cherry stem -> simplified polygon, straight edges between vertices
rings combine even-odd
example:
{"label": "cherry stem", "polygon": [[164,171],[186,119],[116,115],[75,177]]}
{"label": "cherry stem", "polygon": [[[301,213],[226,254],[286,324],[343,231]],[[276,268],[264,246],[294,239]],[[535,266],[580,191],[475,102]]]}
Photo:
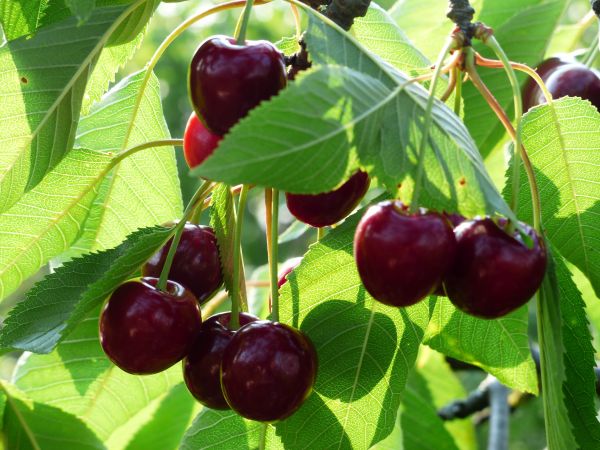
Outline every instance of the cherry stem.
{"label": "cherry stem", "polygon": [[424,172],[425,151],[429,135],[432,119],[432,112],[435,99],[434,93],[442,71],[442,65],[447,55],[455,44],[454,39],[449,38],[445,44],[437,59],[429,90],[429,97],[426,105],[424,119],[423,134],[418,153],[417,173],[415,178],[414,189],[412,196],[410,207],[411,214],[416,211],[418,207],[418,203]]}
{"label": "cherry stem", "polygon": [[593,10],[590,10],[577,24],[577,30],[574,34],[570,47],[569,51],[571,52],[575,51],[579,42],[582,38],[586,30],[595,22],[596,16]]}
{"label": "cherry stem", "polygon": [[[478,74],[475,67],[473,54],[472,50],[467,52],[466,63],[466,70],[473,84],[478,90],[495,113],[513,140],[516,141],[517,133],[506,113],[481,79]],[[531,191],[533,213],[533,224],[536,231],[540,232],[541,218],[541,206],[538,187],[536,181],[532,164],[523,145],[519,145],[519,150],[530,185]]]}
{"label": "cherry stem", "polygon": [[450,70],[450,75],[449,82],[447,88],[440,98],[440,102],[441,101],[445,103],[455,89],[457,80],[457,74],[455,69]]}
{"label": "cherry stem", "polygon": [[204,181],[198,189],[188,204],[183,214],[182,218],[176,226],[174,232],[170,247],[168,252],[156,286],[159,291],[166,291],[169,273],[173,262],[174,257],[186,223],[188,219],[194,212],[197,205],[201,204],[211,190],[213,182],[208,181]]}
{"label": "cherry stem", "polygon": [[300,16],[299,11],[296,5],[292,3],[290,3],[290,5],[292,13],[294,20],[296,35],[296,40],[300,40],[302,33],[301,19]]}
{"label": "cherry stem", "polygon": [[236,30],[236,35],[237,45],[241,45],[241,46],[245,45],[245,41],[246,33],[250,17],[252,7],[254,3],[254,0],[246,0],[246,4],[243,11],[240,25],[238,30]]}
{"label": "cherry stem", "polygon": [[[543,80],[535,70],[527,65],[510,61],[510,64],[513,69],[526,73],[528,75],[536,82],[543,94],[547,103],[551,104],[553,100],[552,96]],[[503,62],[499,60],[488,59],[475,52],[475,61],[476,65],[489,68],[504,68]]]}
{"label": "cherry stem", "polygon": [[325,228],[323,227],[318,227],[317,230],[317,241],[321,241],[325,235]]}
{"label": "cherry stem", "polygon": [[462,75],[458,67],[456,67],[452,70],[455,72],[455,80],[456,85],[455,88],[455,92],[454,111],[457,116],[460,116],[461,112],[462,87],[463,83]]}
{"label": "cherry stem", "polygon": [[242,264],[241,237],[243,226],[244,215],[249,187],[248,185],[244,185],[241,190],[237,210],[235,216],[236,223],[235,228],[233,251],[233,274],[231,298],[232,304],[230,323],[230,330],[237,330],[239,327],[239,317],[241,300],[240,273]]}
{"label": "cherry stem", "polygon": [[593,65],[600,52],[600,29],[598,34],[595,38],[590,47],[586,53],[584,58],[582,62],[588,68],[592,68]]}
{"label": "cherry stem", "polygon": [[269,219],[270,224],[268,227],[269,236],[268,241],[268,246],[270,282],[272,309],[271,310],[271,316],[273,321],[279,321],[279,308],[278,285],[278,229],[279,207],[279,191],[275,189],[272,189],[272,195],[270,201],[271,204],[266,208],[271,208],[271,213]]}
{"label": "cherry stem", "polygon": [[162,140],[152,141],[137,145],[126,150],[119,152],[111,162],[110,167],[111,169],[126,158],[138,152],[146,149],[159,147],[166,146],[174,146],[183,147],[183,139],[164,139]]}

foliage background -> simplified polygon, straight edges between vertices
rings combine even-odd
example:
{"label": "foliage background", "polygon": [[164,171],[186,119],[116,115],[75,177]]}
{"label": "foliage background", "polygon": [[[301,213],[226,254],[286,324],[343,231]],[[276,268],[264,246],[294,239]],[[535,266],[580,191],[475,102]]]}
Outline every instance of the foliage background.
{"label": "foliage background", "polygon": [[[191,54],[204,38],[214,34],[231,34],[237,20],[238,10],[215,15],[195,26],[174,43],[161,60],[155,71],[160,82],[162,102],[168,126],[173,137],[182,136],[191,108],[187,95],[187,70]],[[190,0],[177,3],[162,3],[150,23],[146,37],[134,58],[119,72],[116,82],[124,76],[142,68],[168,32],[193,13],[207,7],[208,3]],[[540,399],[532,398],[517,409],[511,419],[510,449],[542,449],[545,443],[543,413]],[[248,220],[244,229],[244,254],[248,273],[263,273],[266,262],[262,196],[251,192],[248,209]],[[249,38],[276,41],[281,37],[293,35],[293,24],[288,6],[283,4],[254,8],[252,24],[249,29]],[[600,306],[588,282],[574,267],[570,267],[575,273],[579,288],[583,291],[592,324],[600,324]],[[315,232],[309,231],[297,240],[282,245],[280,261],[303,254],[308,244],[315,240]],[[486,163],[501,191],[504,181],[505,163],[502,148],[489,154]],[[184,202],[188,200],[196,188],[197,180],[189,175],[180,150],[177,157]],[[568,25],[579,20],[589,7],[588,0],[573,0],[562,21],[568,31]],[[7,354],[0,359],[0,378],[10,380],[18,354]],[[466,392],[472,389],[485,377],[481,372],[461,372],[460,379]],[[0,314],[4,315],[24,294],[34,280],[29,280],[21,289],[0,305]],[[481,448],[485,447],[487,432],[487,423],[477,427],[477,438]],[[293,222],[282,201],[281,230]],[[593,30],[589,30],[582,38],[579,46],[584,46],[591,42]],[[187,391],[173,393],[174,398],[187,396]],[[36,279],[48,272],[44,268]],[[390,7],[392,2],[384,2],[382,6]],[[410,409],[403,413],[410,415]]]}

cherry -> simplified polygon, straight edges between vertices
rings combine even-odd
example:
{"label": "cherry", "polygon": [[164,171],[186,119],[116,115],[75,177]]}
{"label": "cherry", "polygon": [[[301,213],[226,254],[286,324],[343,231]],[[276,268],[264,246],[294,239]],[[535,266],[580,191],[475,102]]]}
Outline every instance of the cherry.
{"label": "cherry", "polygon": [[125,282],[114,291],[106,302],[101,313],[99,323],[100,342],[105,353],[112,362],[124,371],[134,374],[151,374],[163,371],[182,359],[189,351],[200,330],[201,318],[198,303],[193,294],[178,283],[168,280],[166,292],[156,289],[157,279],[146,277]]}
{"label": "cherry", "polygon": [[[178,282],[193,292],[201,304],[210,297],[221,286],[223,279],[217,241],[213,229],[207,226],[196,225],[191,223],[186,223],[169,272],[169,279]],[[142,268],[143,276],[159,277],[165,262],[172,240],[165,244]]]}
{"label": "cherry", "polygon": [[[456,213],[449,213],[445,211],[442,214],[449,222],[453,228],[458,226],[458,225],[466,220],[466,218],[460,214]],[[433,295],[440,296],[447,296],[443,286],[443,282],[440,282],[433,293]]]}
{"label": "cherry", "polygon": [[316,227],[322,227],[332,225],[338,222],[350,214],[364,196],[369,188],[370,180],[369,176],[364,172],[358,171],[343,184],[336,189],[330,192],[313,195],[295,194],[286,193],[286,201],[289,211],[300,221]]}
{"label": "cherry", "polygon": [[183,146],[185,159],[189,167],[193,168],[201,164],[206,158],[212,154],[218,145],[222,137],[212,133],[205,126],[198,118],[197,113],[192,113],[187,123],[184,135]]}
{"label": "cherry", "polygon": [[255,321],[239,329],[224,351],[221,368],[221,383],[224,396],[232,409],[245,418],[266,422],[272,422],[286,418],[296,411],[310,394],[316,378],[317,366],[317,355],[312,343],[303,333],[289,326],[277,322],[263,321]]}
{"label": "cherry", "polygon": [[222,36],[213,36],[202,43],[192,58],[189,74],[189,91],[195,111],[213,133],[223,135],[244,116],[261,102],[270,98],[286,85],[286,69],[283,55],[272,43],[265,41],[246,41],[246,46],[237,45],[233,38]]}
{"label": "cherry", "polygon": [[[546,83],[548,89],[554,98],[559,98],[567,96],[575,97],[579,97],[585,100],[589,100],[596,108],[600,110],[600,73],[581,64],[568,64],[557,68],[549,74]],[[539,98],[541,104],[543,100]]]}
{"label": "cherry", "polygon": [[533,244],[532,249],[524,244],[518,232],[514,232],[511,236],[490,219],[486,218],[467,221],[458,226],[455,230],[457,245],[455,261],[444,282],[445,288],[449,298],[456,307],[472,315],[484,318],[495,318],[505,315],[523,305],[532,297],[539,287],[544,277],[547,257],[543,242],[534,230],[523,224]]}
{"label": "cherry", "polygon": [[420,209],[412,214],[400,201],[386,201],[370,207],[360,221],[355,232],[354,243],[354,254],[359,274],[366,289],[376,300],[391,306],[408,306],[414,304],[435,291],[452,263],[455,251],[456,241],[448,220],[441,214]]}
{"label": "cherry", "polygon": [[278,290],[287,282],[287,276],[302,262],[302,257],[294,257],[284,262],[278,276]]}
{"label": "cherry", "polygon": [[[200,332],[190,352],[183,360],[183,371],[185,383],[192,394],[201,404],[213,409],[229,409],[222,392],[220,380],[220,369],[223,352],[236,332],[229,329],[230,313],[215,314],[202,323]],[[240,313],[239,320],[241,326],[260,319],[247,313]]]}
{"label": "cherry", "polygon": [[[600,73],[577,62],[572,55],[560,55],[548,59],[541,63],[536,70],[555,99],[567,96],[579,97],[589,101],[600,110]],[[535,81],[530,79],[526,85],[523,92],[523,99],[524,109],[527,110],[534,106],[545,103],[545,99],[541,90]]]}

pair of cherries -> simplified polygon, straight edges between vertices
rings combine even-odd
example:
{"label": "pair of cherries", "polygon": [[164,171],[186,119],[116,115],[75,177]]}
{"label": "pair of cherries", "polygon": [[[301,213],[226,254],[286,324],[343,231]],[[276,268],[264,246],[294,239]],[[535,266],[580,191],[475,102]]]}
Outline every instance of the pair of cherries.
{"label": "pair of cherries", "polygon": [[[215,36],[202,43],[193,57],[189,74],[189,91],[194,110],[187,123],[184,135],[184,156],[191,169],[201,164],[213,153],[225,133],[259,103],[272,97],[286,85],[286,70],[283,55],[271,43],[264,41],[249,41],[243,46],[236,44],[232,38],[221,36]],[[286,194],[286,200],[289,211],[299,220],[315,227],[322,227],[334,224],[346,217],[357,205],[365,194],[371,181],[366,173],[358,171],[342,185],[333,191],[316,195]]]}
{"label": "pair of cherries", "polygon": [[527,236],[524,240],[519,232],[507,233],[505,221],[497,223],[489,218],[466,220],[460,216],[439,213],[421,208],[411,213],[406,205],[397,201],[379,203],[369,208],[359,223],[354,236],[354,254],[359,274],[367,291],[378,301],[391,306],[410,306],[433,294],[445,293],[458,308],[474,316],[490,319],[505,315],[526,303],[538,289],[544,277],[547,257],[544,244],[535,231],[526,225],[522,224]]}
{"label": "pair of cherries", "polygon": [[311,341],[301,332],[281,323],[260,320],[252,315],[241,313],[239,317],[241,328],[237,331],[229,329],[230,313],[217,314],[202,322],[199,306],[211,297],[223,283],[217,244],[213,231],[208,227],[186,224],[172,263],[166,288],[162,292],[156,286],[172,241],[159,250],[142,268],[143,278],[126,282],[117,288],[106,302],[100,317],[100,342],[107,356],[121,369],[132,374],[152,374],[165,370],[183,359],[184,378],[189,391],[204,405],[216,409],[230,408],[248,419],[270,422],[283,419],[297,410],[310,393],[316,377],[317,357]]}

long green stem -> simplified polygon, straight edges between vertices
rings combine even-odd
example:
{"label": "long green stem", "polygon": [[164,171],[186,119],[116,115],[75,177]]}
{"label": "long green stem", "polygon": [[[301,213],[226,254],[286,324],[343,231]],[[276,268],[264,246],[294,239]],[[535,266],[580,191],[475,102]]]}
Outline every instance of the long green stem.
{"label": "long green stem", "polygon": [[590,69],[593,65],[600,52],[600,29],[599,32],[596,36],[584,58],[583,63],[585,65]]}
{"label": "long green stem", "polygon": [[255,0],[246,0],[246,4],[243,13],[240,26],[236,34],[237,45],[245,45],[245,41],[246,33],[249,22],[251,11]]}
{"label": "long green stem", "polygon": [[270,247],[269,252],[270,282],[272,305],[272,321],[279,321],[279,309],[278,286],[278,228],[279,206],[279,191],[275,189],[272,190],[270,225],[270,237],[269,241]]}
{"label": "long green stem", "polygon": [[232,304],[230,323],[230,329],[235,330],[239,329],[239,318],[241,298],[240,283],[240,273],[242,261],[241,252],[241,237],[243,226],[243,220],[249,187],[248,185],[244,185],[241,190],[236,215],[236,221],[233,250],[233,274],[231,298]]}
{"label": "long green stem", "polygon": [[132,147],[117,154],[111,163],[111,168],[118,164],[124,159],[140,151],[145,149],[158,147],[165,146],[183,146],[183,139],[165,139],[163,140],[151,141]]}
{"label": "long green stem", "polygon": [[[502,63],[509,79],[513,94],[515,117],[515,122],[518,126],[522,117],[522,101],[520,87],[515,73],[512,67],[511,63],[506,54],[493,35],[485,41],[486,45],[491,48]],[[518,197],[520,185],[520,167],[521,163],[520,159],[521,149],[521,141],[520,134],[516,133],[514,140],[513,161],[512,194],[511,209],[516,212],[518,207]]]}
{"label": "long green stem", "polygon": [[454,111],[457,116],[460,116],[461,112],[462,89],[463,80],[461,71],[457,67],[453,69],[456,73],[455,99],[454,106]]}
{"label": "long green stem", "polygon": [[165,291],[167,286],[168,278],[175,254],[186,223],[188,219],[194,212],[197,205],[202,202],[211,189],[212,182],[206,180],[198,189],[188,204],[181,219],[175,228],[174,235],[168,252],[158,281],[156,286],[158,290]]}
{"label": "long green stem", "polygon": [[415,212],[418,207],[419,196],[422,185],[422,180],[424,173],[424,169],[425,151],[429,137],[429,133],[432,121],[432,114],[435,98],[434,94],[441,74],[444,60],[456,42],[450,37],[445,44],[437,59],[429,91],[429,97],[426,106],[424,120],[423,134],[418,153],[417,172],[415,180],[414,188],[410,206],[410,211]]}
{"label": "long green stem", "polygon": [[324,227],[320,227],[318,228],[317,229],[317,241],[320,241],[325,235],[325,229]]}

